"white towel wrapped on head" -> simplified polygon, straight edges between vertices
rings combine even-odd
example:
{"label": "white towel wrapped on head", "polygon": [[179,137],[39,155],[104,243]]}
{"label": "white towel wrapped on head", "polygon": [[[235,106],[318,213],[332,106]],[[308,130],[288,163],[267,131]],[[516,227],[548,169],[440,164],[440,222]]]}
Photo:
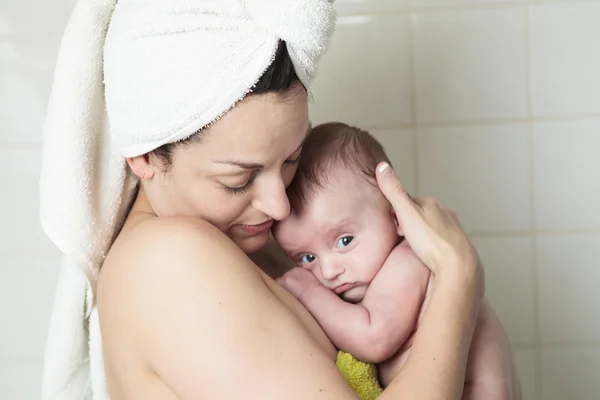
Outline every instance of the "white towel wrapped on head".
{"label": "white towel wrapped on head", "polygon": [[[208,1],[188,0],[153,2],[120,0],[114,12],[106,40],[104,56],[107,106],[112,136],[117,146],[126,157],[143,154],[164,144],[184,139],[215,120],[244,96],[262,75],[272,61],[280,39],[285,40],[298,75],[308,85],[315,73],[318,61],[326,49],[333,29],[334,15],[331,2],[324,0],[214,0]],[[135,63],[124,63],[122,59],[134,59]]]}
{"label": "white towel wrapped on head", "polygon": [[144,154],[166,144],[185,139],[215,121],[245,96],[272,62],[280,40],[285,40],[297,74],[305,85],[309,84],[328,45],[335,26],[335,13],[329,0],[78,0],[61,43],[44,132],[44,144],[40,188],[42,226],[63,254],[62,273],[57,291],[47,346],[42,394],[42,400],[92,399],[107,399],[101,355],[100,333],[94,306],[94,295],[99,269],[135,194],[137,180],[126,168],[125,158]]}

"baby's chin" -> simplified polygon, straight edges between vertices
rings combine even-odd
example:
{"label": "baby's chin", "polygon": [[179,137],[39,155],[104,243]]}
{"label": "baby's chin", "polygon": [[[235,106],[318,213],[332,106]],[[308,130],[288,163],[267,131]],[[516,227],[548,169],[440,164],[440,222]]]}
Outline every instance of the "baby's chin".
{"label": "baby's chin", "polygon": [[350,303],[358,303],[362,301],[366,293],[368,286],[369,285],[360,285],[348,290],[341,295],[341,298],[346,301]]}

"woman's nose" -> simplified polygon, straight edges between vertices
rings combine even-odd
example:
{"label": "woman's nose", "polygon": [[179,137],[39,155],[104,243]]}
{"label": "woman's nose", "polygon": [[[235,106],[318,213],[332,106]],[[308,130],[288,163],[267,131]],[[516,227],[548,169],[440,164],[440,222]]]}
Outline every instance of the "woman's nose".
{"label": "woman's nose", "polygon": [[253,203],[253,207],[264,214],[278,221],[285,219],[290,214],[290,204],[286,192],[284,184],[282,180],[277,180],[279,181],[269,183],[269,184],[259,188],[259,194],[255,199]]}

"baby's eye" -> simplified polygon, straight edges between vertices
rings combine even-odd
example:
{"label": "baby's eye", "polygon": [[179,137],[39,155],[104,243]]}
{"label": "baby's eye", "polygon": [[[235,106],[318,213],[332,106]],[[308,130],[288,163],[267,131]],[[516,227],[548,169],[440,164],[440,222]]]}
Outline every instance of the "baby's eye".
{"label": "baby's eye", "polygon": [[351,243],[354,238],[353,236],[345,236],[338,240],[337,244],[336,242],[336,247],[338,248],[342,248],[347,246]]}
{"label": "baby's eye", "polygon": [[300,260],[302,263],[309,264],[313,262],[316,258],[315,256],[311,254],[308,254],[301,257]]}

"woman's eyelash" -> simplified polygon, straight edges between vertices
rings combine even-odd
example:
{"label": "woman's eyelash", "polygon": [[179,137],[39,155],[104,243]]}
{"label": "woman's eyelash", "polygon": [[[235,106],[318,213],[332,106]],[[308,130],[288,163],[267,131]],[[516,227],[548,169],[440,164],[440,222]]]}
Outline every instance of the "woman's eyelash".
{"label": "woman's eyelash", "polygon": [[232,194],[242,194],[246,192],[250,185],[248,184],[247,184],[242,187],[237,188],[233,188],[225,186],[223,186],[223,188],[227,193]]}
{"label": "woman's eyelash", "polygon": [[297,159],[291,160],[287,160],[283,162],[286,164],[291,165],[295,165],[299,163],[300,159],[300,157],[295,158]]}
{"label": "woman's eyelash", "polygon": [[234,188],[223,185],[222,186],[222,187],[227,193],[232,194],[242,194],[246,192],[250,187],[252,184],[254,180],[256,175],[253,174],[250,178],[246,184],[240,187],[236,187]]}
{"label": "woman's eyelash", "polygon": [[[240,187],[236,187],[234,188],[223,185],[222,186],[223,190],[230,194],[242,194],[246,192],[249,188],[253,182],[256,176],[254,173],[250,178],[246,184]],[[286,160],[285,159],[284,164],[291,165],[296,165],[298,164],[300,160],[300,156],[299,155],[296,159],[290,160]]]}

